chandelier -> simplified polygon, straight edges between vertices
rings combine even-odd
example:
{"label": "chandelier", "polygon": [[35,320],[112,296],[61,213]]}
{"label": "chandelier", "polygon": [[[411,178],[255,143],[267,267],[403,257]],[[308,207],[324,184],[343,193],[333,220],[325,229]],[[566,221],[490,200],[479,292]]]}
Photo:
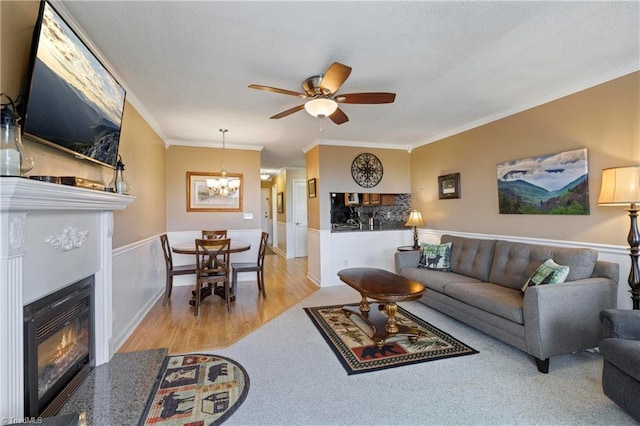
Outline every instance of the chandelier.
{"label": "chandelier", "polygon": [[219,177],[206,179],[208,190],[209,188],[209,194],[213,196],[232,196],[237,193],[240,183],[240,179],[236,177],[232,177],[228,178],[224,160],[225,144],[225,135],[228,130],[226,129],[218,129],[222,134],[222,160],[223,166]]}

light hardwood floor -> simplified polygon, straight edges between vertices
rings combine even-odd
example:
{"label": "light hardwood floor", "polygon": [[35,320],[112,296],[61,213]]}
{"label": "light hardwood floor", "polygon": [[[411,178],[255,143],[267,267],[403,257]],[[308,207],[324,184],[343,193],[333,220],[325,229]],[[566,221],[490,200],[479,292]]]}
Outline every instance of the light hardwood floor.
{"label": "light hardwood floor", "polygon": [[198,317],[193,316],[193,308],[190,304],[192,286],[184,286],[174,287],[169,303],[162,307],[162,296],[118,352],[128,352],[161,348],[167,348],[170,354],[212,349],[228,346],[267,322],[316,291],[318,287],[307,278],[307,258],[285,259],[278,255],[266,255],[264,274],[267,298],[263,299],[257,288],[257,280],[239,282],[236,294],[236,301],[232,303],[231,313],[227,312],[225,303],[220,297],[213,295],[206,298],[200,306],[200,313]]}

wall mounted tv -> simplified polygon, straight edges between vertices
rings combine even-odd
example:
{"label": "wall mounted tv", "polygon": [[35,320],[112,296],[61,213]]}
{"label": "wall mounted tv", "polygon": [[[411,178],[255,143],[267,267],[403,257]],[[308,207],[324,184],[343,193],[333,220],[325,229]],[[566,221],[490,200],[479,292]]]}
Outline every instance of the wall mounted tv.
{"label": "wall mounted tv", "polygon": [[125,97],[125,91],[51,5],[43,0],[33,37],[30,71],[28,77],[23,126],[24,137],[61,149],[74,155],[112,168],[116,165]]}

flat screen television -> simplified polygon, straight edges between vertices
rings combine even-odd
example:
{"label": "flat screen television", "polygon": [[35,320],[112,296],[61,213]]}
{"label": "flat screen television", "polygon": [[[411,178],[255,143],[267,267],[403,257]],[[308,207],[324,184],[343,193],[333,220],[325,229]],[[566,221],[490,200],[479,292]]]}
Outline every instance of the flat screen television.
{"label": "flat screen television", "polygon": [[65,21],[48,2],[42,0],[38,19],[34,31],[30,66],[25,95],[24,117],[22,125],[24,137],[61,149],[74,155],[112,168],[116,166],[125,96],[125,90],[115,79]]}

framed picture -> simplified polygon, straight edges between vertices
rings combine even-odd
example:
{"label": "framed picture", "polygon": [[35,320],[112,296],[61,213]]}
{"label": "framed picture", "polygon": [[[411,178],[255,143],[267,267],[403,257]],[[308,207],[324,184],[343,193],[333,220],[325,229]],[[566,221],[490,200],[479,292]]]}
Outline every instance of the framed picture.
{"label": "framed picture", "polygon": [[590,213],[589,206],[588,173],[587,148],[505,162],[497,164],[498,205],[500,214],[586,215]]}
{"label": "framed picture", "polygon": [[316,196],[316,180],[317,179],[313,178],[308,181],[308,197],[311,198],[315,198]]}
{"label": "framed picture", "polygon": [[446,175],[438,176],[438,185],[439,199],[455,199],[460,198],[460,173],[455,173]]}
{"label": "framed picture", "polygon": [[225,183],[221,178],[221,173],[209,172],[187,172],[186,176],[187,212],[238,212],[242,210],[243,174],[227,173],[227,182]]}
{"label": "framed picture", "polygon": [[279,192],[277,195],[277,212],[279,213],[283,213],[284,211],[284,198],[283,200],[284,195],[283,192]]}

